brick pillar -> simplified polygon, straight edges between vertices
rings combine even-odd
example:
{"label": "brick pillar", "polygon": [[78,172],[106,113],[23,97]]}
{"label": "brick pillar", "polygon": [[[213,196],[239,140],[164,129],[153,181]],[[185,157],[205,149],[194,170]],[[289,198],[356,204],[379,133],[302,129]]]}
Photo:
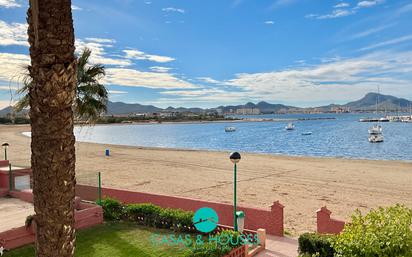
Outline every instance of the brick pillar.
{"label": "brick pillar", "polygon": [[266,230],[264,229],[258,229],[257,232],[258,237],[260,244],[260,246],[264,247],[262,248],[265,249],[266,243]]}
{"label": "brick pillar", "polygon": [[317,232],[320,233],[327,233],[330,221],[331,211],[327,209],[326,205],[325,207],[321,207],[316,213],[317,213]]}
{"label": "brick pillar", "polygon": [[272,220],[270,225],[269,228],[266,228],[269,234],[272,234],[278,236],[283,236],[284,234],[284,207],[279,201],[275,201],[271,207],[271,216],[273,220]]}

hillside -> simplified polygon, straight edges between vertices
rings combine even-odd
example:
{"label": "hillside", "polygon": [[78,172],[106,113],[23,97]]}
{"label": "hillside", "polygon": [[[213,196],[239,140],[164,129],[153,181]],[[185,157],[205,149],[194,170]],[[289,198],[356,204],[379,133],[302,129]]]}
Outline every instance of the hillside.
{"label": "hillside", "polygon": [[[378,100],[378,110],[396,111],[400,109],[405,111],[409,109],[412,104],[412,102],[403,98],[399,98],[389,95],[385,95],[374,93],[368,93],[361,99],[342,105],[331,104],[326,106],[307,108],[302,108],[279,104],[273,104],[262,101],[256,104],[251,102],[241,105],[233,105],[221,106],[209,109],[196,108],[174,107],[169,107],[164,109],[151,105],[132,104],[120,102],[108,102],[108,110],[107,115],[127,115],[135,113],[150,113],[166,111],[167,112],[184,112],[201,113],[219,109],[223,111],[223,113],[236,112],[236,110],[244,108],[253,109],[259,109],[261,113],[273,113],[304,112],[314,108],[323,112],[328,112],[336,108],[348,108],[352,111],[374,111]],[[0,117],[3,117],[12,112],[12,107],[7,107],[0,111]],[[25,110],[24,113],[19,113],[21,114],[28,113]]]}

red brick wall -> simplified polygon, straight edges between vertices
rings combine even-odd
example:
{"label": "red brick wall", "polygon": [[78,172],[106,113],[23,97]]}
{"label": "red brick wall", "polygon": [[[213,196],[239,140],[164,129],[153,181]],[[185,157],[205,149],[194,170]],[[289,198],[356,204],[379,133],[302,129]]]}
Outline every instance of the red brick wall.
{"label": "red brick wall", "polygon": [[317,211],[317,231],[318,233],[329,234],[338,234],[343,230],[345,223],[344,221],[337,220],[330,217],[332,212],[325,207],[323,207]]}
{"label": "red brick wall", "polygon": [[[18,228],[13,229],[0,233],[0,246],[2,246],[8,250],[23,246],[35,242],[35,234],[33,226],[29,228],[23,226]],[[79,210],[75,210],[75,225],[76,229],[80,229],[90,227],[99,224],[103,223],[103,212],[101,207],[96,205],[82,202],[81,201],[78,205]]]}
{"label": "red brick wall", "polygon": [[7,160],[0,160],[0,167],[8,167],[9,165],[9,161]]}
{"label": "red brick wall", "polygon": [[[219,223],[225,225],[233,226],[233,205],[194,199],[155,194],[136,192],[106,188],[102,188],[102,195],[105,196],[117,199],[124,203],[151,203],[166,208],[177,208],[185,210],[194,211],[202,207],[211,207],[219,214]],[[245,212],[245,228],[252,230],[256,230],[260,228],[266,229],[267,233],[278,236],[283,236],[284,229],[283,222],[283,206],[278,202],[274,202],[270,210],[267,210],[240,206],[238,209]],[[97,200],[97,187],[82,185],[76,185],[76,195],[81,197],[83,199],[93,201]]]}

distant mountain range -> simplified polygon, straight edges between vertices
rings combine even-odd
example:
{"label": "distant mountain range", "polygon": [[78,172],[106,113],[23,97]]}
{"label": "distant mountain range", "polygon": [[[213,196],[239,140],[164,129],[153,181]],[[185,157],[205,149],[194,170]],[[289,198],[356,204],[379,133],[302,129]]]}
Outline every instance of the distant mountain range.
{"label": "distant mountain range", "polygon": [[[262,113],[276,113],[299,112],[317,111],[322,112],[328,112],[339,109],[356,112],[357,111],[374,111],[376,108],[376,104],[378,101],[378,109],[381,110],[394,111],[399,109],[408,110],[412,104],[409,100],[388,95],[384,95],[375,93],[367,93],[362,99],[342,105],[333,104],[325,106],[307,108],[303,108],[279,104],[273,104],[262,101],[256,104],[250,102],[243,105],[237,105],[221,106],[214,108],[205,109],[199,108],[169,107],[164,109],[151,105],[132,104],[120,102],[109,102],[107,115],[125,115],[137,113],[173,112],[186,112],[199,113],[219,110],[224,113],[235,112],[239,109],[258,109]],[[7,107],[0,111],[0,118],[12,113],[12,107]],[[22,115],[28,112],[27,111],[23,111]]]}

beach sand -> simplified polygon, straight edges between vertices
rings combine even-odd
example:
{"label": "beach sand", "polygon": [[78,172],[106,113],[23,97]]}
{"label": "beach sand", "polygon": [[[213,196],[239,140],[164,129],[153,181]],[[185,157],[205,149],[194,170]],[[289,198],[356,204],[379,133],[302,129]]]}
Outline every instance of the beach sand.
{"label": "beach sand", "polygon": [[[242,153],[242,159],[238,166],[238,201],[241,205],[268,209],[274,201],[279,200],[285,207],[285,230],[295,236],[305,231],[314,231],[316,227],[316,210],[325,205],[332,211],[334,218],[348,220],[352,212],[357,208],[363,211],[380,206],[386,206],[399,203],[412,207],[412,163],[396,161],[377,161],[279,156],[258,154]],[[76,143],[77,160],[76,169],[79,183],[97,184],[97,171],[102,172],[103,186],[144,192],[157,193],[230,203],[233,196],[233,167],[226,152],[219,152],[145,148],[85,143]],[[9,158],[14,165],[30,166],[30,138],[23,136],[22,132],[31,130],[29,126],[0,126],[0,142],[9,142]],[[110,148],[111,157],[104,157],[105,148]]]}

